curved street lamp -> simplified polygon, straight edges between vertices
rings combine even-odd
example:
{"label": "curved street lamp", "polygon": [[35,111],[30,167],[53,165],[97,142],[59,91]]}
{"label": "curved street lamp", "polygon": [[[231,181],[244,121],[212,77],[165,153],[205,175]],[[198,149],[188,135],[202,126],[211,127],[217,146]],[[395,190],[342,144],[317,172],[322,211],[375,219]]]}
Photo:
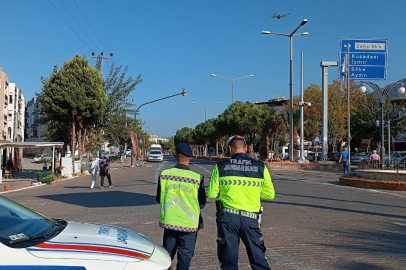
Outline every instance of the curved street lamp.
{"label": "curved street lamp", "polygon": [[205,123],[207,120],[207,107],[215,105],[220,103],[221,102],[217,102],[209,104],[202,104],[194,101],[191,103],[205,107]]}
{"label": "curved street lamp", "polygon": [[215,77],[226,80],[231,81],[232,85],[232,102],[231,104],[235,103],[234,102],[234,83],[235,81],[243,79],[248,78],[254,77],[254,75],[249,75],[241,77],[234,79],[232,79],[216,75],[217,74],[211,74],[211,77]]}
{"label": "curved street lamp", "polygon": [[[387,85],[383,88],[380,87],[376,84],[371,82],[361,81],[360,84],[365,84],[372,88],[374,91],[379,103],[380,103],[381,111],[381,152],[380,150],[381,157],[381,161],[384,162],[385,160],[384,134],[384,104],[387,97],[390,91],[396,87],[399,86],[398,91],[399,94],[404,94],[406,90],[403,86],[403,82],[395,82]],[[360,91],[363,93],[367,92],[367,87],[363,85],[360,87]]]}
{"label": "curved street lamp", "polygon": [[309,34],[308,32],[299,33],[295,34],[299,29],[301,27],[307,23],[308,21],[307,19],[303,19],[299,26],[290,34],[280,33],[268,31],[262,31],[262,34],[266,34],[267,35],[271,34],[276,35],[289,37],[290,41],[290,101],[289,105],[290,109],[289,118],[289,158],[292,162],[294,160],[293,153],[293,37],[296,36],[305,36]]}

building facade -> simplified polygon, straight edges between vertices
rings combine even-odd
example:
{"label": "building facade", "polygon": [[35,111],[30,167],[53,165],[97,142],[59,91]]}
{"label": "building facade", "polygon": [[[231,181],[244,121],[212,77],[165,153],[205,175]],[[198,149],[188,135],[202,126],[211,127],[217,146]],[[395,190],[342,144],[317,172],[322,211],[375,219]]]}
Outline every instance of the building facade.
{"label": "building facade", "polygon": [[[25,108],[25,98],[20,88],[14,83],[10,83],[7,74],[3,71],[0,65],[0,118],[1,122],[0,127],[0,140],[10,142],[24,142]],[[8,159],[18,163],[16,166],[20,167],[23,149],[5,148],[7,149],[3,149],[1,163],[4,167]]]}
{"label": "building facade", "polygon": [[39,98],[34,97],[30,101],[26,102],[25,113],[25,135],[26,141],[31,142],[35,142],[46,141],[45,130],[46,126],[44,125],[38,124],[37,121],[40,117],[39,113],[38,112],[40,108],[41,105],[38,99]]}
{"label": "building facade", "polygon": [[0,140],[4,141],[8,141],[10,140],[10,136],[8,136],[8,104],[9,96],[8,98],[9,88],[9,79],[7,74],[3,71],[1,65],[0,67],[0,118],[1,122],[0,127]]}

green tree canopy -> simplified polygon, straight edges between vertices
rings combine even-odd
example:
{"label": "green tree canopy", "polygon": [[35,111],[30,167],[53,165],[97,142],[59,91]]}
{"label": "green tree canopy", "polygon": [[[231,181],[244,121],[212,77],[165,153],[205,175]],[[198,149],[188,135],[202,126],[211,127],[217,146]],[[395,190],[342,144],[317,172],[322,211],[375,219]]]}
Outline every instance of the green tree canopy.
{"label": "green tree canopy", "polygon": [[107,100],[103,87],[103,81],[96,69],[89,65],[87,59],[77,54],[73,59],[64,62],[63,67],[52,74],[48,80],[44,84],[42,91],[38,96],[42,106],[40,112],[44,117],[44,121],[52,121],[56,123],[70,126],[70,132],[72,153],[74,154],[76,149],[76,139],[78,139],[79,145],[79,155],[81,158],[82,132],[85,135],[89,127],[99,122],[104,113]]}

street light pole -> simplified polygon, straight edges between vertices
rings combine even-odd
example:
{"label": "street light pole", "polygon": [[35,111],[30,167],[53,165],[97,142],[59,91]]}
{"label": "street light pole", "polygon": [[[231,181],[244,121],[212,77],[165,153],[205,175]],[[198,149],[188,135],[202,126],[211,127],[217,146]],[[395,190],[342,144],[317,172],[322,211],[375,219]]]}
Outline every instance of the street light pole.
{"label": "street light pole", "polygon": [[211,74],[211,77],[215,77],[226,80],[230,81],[232,84],[232,102],[231,104],[235,103],[234,102],[234,83],[235,81],[243,79],[248,78],[254,77],[254,75],[250,75],[234,79],[232,79],[216,75],[217,74]]}
{"label": "street light pole", "polygon": [[191,120],[193,120],[199,118],[199,116],[192,118],[184,118],[180,117],[181,120],[188,120],[188,127],[191,128]]}
{"label": "street light pole", "polygon": [[221,102],[217,102],[209,104],[202,104],[194,101],[191,103],[205,107],[205,123],[207,120],[207,107],[215,105],[220,103]]}
{"label": "street light pole", "polygon": [[[166,99],[180,95],[185,96],[186,96],[186,89],[182,88],[182,92],[180,93],[169,96],[155,100],[141,104],[135,111],[134,116],[134,120],[136,120],[136,117],[139,110],[142,106],[153,103]],[[131,166],[132,168],[133,164],[134,150],[131,156]],[[136,142],[137,144],[139,143],[137,142]]]}
{"label": "street light pole", "polygon": [[289,109],[290,107],[289,114],[289,158],[292,162],[294,160],[293,153],[293,38],[294,36],[303,35],[307,35],[310,33],[306,32],[305,32],[297,34],[296,33],[299,29],[301,27],[307,23],[308,21],[307,19],[303,19],[299,26],[290,34],[279,33],[267,31],[262,31],[262,34],[271,34],[289,37],[290,39],[290,84],[289,82],[290,88],[290,98]]}
{"label": "street light pole", "polygon": [[309,161],[304,158],[304,108],[302,107],[306,106],[311,107],[311,103],[309,102],[304,102],[303,99],[304,84],[303,81],[304,76],[303,73],[303,65],[304,61],[303,50],[301,53],[301,83],[300,90],[301,88],[300,95],[300,101],[298,104],[300,108],[300,156],[298,162],[301,163],[309,163],[307,162]]}
{"label": "street light pole", "polygon": [[166,99],[180,95],[185,96],[186,96],[186,89],[182,88],[182,92],[180,93],[169,96],[155,100],[141,104],[135,111],[134,118],[135,121],[136,119],[136,117],[139,110],[142,106],[153,103]]}
{"label": "street light pole", "polygon": [[[400,94],[404,94],[405,93],[405,89],[402,82],[395,82],[387,85],[383,88],[379,87],[377,84],[370,82],[361,81],[362,84],[365,84],[369,86],[373,89],[380,104],[381,110],[381,152],[380,150],[381,157],[381,161],[384,162],[385,160],[385,156],[384,135],[384,104],[387,97],[390,91],[397,86],[401,85],[398,89],[398,93]],[[364,93],[368,90],[365,86],[361,86],[360,90],[363,94]]]}

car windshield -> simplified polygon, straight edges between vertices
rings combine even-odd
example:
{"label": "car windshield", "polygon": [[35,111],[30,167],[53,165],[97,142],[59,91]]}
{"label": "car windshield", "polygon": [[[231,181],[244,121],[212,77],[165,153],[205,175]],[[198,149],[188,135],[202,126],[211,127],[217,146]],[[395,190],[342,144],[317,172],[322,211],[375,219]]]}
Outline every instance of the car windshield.
{"label": "car windshield", "polygon": [[36,158],[40,158],[41,156],[42,155],[38,154],[34,157]]}
{"label": "car windshield", "polygon": [[[62,224],[55,223],[55,221],[30,210],[27,208],[10,200],[0,196],[0,242],[5,245],[15,248],[20,248],[35,245],[44,240],[45,242],[47,233],[52,233],[65,227],[67,223],[65,221],[59,222]],[[29,239],[35,236],[39,239],[37,239],[30,241]],[[44,237],[37,237],[43,235]],[[27,239],[25,242],[24,239]]]}
{"label": "car windshield", "polygon": [[150,154],[161,154],[161,151],[150,151]]}

